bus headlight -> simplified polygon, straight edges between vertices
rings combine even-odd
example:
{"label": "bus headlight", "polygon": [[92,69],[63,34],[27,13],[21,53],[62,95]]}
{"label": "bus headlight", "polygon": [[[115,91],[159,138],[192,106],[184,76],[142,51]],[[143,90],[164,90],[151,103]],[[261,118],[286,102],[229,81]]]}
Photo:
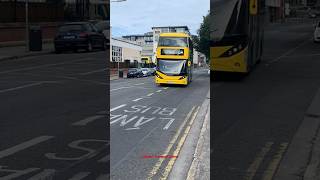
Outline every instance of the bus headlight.
{"label": "bus headlight", "polygon": [[244,45],[240,43],[240,44],[234,46],[220,56],[221,57],[229,57],[234,55],[242,51],[244,46],[242,46]]}
{"label": "bus headlight", "polygon": [[164,79],[156,72],[155,71],[155,76],[161,79]]}
{"label": "bus headlight", "polygon": [[178,79],[181,80],[187,77],[185,76],[183,76]]}

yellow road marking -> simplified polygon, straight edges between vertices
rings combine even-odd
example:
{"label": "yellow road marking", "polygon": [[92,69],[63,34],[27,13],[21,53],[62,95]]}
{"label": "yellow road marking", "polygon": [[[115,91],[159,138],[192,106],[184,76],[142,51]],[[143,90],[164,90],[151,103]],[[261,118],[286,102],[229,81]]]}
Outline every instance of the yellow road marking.
{"label": "yellow road marking", "polygon": [[281,143],[280,146],[279,150],[276,154],[272,160],[269,164],[267,169],[265,171],[263,175],[263,180],[272,180],[272,179],[279,164],[282,158],[283,154],[286,150],[288,145],[288,143]]}
{"label": "yellow road marking", "polygon": [[271,147],[273,144],[273,142],[267,142],[263,148],[261,150],[254,160],[250,166],[247,170],[247,177],[246,175],[245,180],[252,180],[256,173],[256,172],[264,158],[266,154],[270,151]]}
{"label": "yellow road marking", "polygon": [[[180,126],[178,130],[174,136],[171,140],[168,147],[167,148],[163,154],[166,155],[169,153],[172,147],[178,138],[184,126],[187,122],[195,108],[195,106],[194,106],[187,115],[184,121]],[[158,171],[162,164],[165,159],[166,158],[160,158],[153,168],[149,173],[148,177],[146,178],[149,180],[151,180],[154,175],[157,174]]]}
{"label": "yellow road marking", "polygon": [[[200,108],[199,106],[196,111],[193,115],[190,122],[189,123],[186,128],[183,135],[178,143],[177,147],[173,154],[173,156],[178,156],[179,152],[180,152],[181,148],[184,143],[189,132],[196,116],[197,115]],[[171,158],[166,167],[162,177],[159,179],[163,180],[167,179],[168,176],[171,171],[172,168],[176,159],[175,158]]]}

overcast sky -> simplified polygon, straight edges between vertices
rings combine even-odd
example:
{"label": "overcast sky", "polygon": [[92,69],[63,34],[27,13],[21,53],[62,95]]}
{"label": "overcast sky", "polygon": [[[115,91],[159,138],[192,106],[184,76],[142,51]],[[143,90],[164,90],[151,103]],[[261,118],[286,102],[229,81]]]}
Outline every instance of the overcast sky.
{"label": "overcast sky", "polygon": [[128,0],[123,2],[111,2],[111,17],[112,37],[118,37],[123,35],[136,34],[142,34],[146,32],[152,31],[150,27],[156,26],[160,26],[187,25],[189,28],[192,34],[196,34],[196,32],[199,28],[203,18],[208,12],[210,8],[210,0]]}

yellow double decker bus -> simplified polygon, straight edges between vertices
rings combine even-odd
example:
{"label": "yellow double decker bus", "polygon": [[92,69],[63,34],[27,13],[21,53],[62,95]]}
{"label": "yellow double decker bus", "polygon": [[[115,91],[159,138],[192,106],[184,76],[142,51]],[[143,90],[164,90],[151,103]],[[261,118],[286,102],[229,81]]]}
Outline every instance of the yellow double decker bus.
{"label": "yellow double decker bus", "polygon": [[211,34],[210,57],[210,69],[214,71],[233,72],[248,73],[255,65],[260,60],[262,55],[264,30],[263,26],[264,18],[265,0],[212,0],[211,3],[210,18],[212,22],[210,26]]}
{"label": "yellow double decker bus", "polygon": [[164,84],[173,84],[188,85],[192,81],[193,59],[193,47],[192,43],[191,38],[188,34],[184,33],[179,33],[175,32],[173,33],[161,33],[159,36],[159,40],[156,52],[156,64],[155,83],[159,85]]}

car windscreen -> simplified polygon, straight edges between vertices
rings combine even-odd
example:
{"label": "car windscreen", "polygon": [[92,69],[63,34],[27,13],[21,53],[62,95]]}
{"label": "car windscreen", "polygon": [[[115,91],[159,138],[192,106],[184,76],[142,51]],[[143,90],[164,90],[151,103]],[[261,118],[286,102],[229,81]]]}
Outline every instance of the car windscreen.
{"label": "car windscreen", "polygon": [[158,46],[162,46],[175,47],[186,47],[188,46],[187,42],[187,38],[185,37],[161,37],[159,38],[159,42]]}
{"label": "car windscreen", "polygon": [[160,60],[158,61],[158,65],[157,67],[160,72],[170,75],[182,75],[186,73],[186,60]]}
{"label": "car windscreen", "polygon": [[73,24],[71,25],[66,25],[60,26],[59,31],[60,32],[76,32],[83,31],[84,29],[84,27],[82,25],[78,24]]}

